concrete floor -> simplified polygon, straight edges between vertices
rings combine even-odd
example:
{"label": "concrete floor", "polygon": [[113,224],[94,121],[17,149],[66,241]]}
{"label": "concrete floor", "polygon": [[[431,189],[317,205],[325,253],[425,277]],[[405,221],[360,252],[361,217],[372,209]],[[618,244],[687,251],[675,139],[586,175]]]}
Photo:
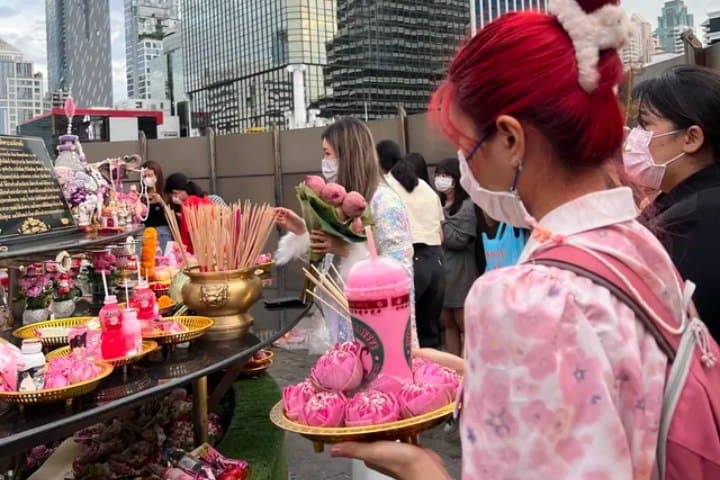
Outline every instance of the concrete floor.
{"label": "concrete floor", "polygon": [[[285,440],[289,466],[289,480],[351,480],[351,464],[349,460],[331,458],[327,450],[321,454],[314,453],[311,442],[298,435],[288,433]],[[308,355],[305,350],[291,351],[277,349],[275,353],[274,362],[269,372],[282,387],[286,385],[300,382],[306,378],[317,357]],[[460,461],[461,451],[459,438],[456,431],[447,434],[441,426],[423,434],[420,441],[422,445],[439,453],[443,458],[452,478],[460,479]]]}

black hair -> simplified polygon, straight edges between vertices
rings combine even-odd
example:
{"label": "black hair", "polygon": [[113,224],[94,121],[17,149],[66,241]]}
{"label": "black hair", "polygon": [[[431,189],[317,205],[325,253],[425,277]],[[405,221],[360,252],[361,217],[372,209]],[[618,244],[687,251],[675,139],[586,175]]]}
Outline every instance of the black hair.
{"label": "black hair", "polygon": [[[465,199],[469,198],[468,194],[461,186],[459,181],[460,177],[459,166],[459,162],[457,158],[446,158],[439,163],[435,171],[435,175],[442,174],[450,176],[453,180],[453,188],[455,193],[453,202],[449,209],[449,213],[451,216],[456,214],[461,207]],[[438,192],[443,205],[445,205],[446,200],[446,196],[443,192]]]}
{"label": "black hair", "polygon": [[634,88],[632,98],[638,104],[640,111],[639,121],[642,126],[642,112],[646,111],[671,122],[676,129],[686,129],[696,125],[701,128],[715,158],[720,156],[720,90],[720,74],[707,68],[696,66],[684,65],[671,68],[658,77],[643,81]]}
{"label": "black hair", "polygon": [[194,195],[200,197],[204,197],[208,195],[202,188],[192,181],[185,175],[181,173],[172,173],[165,181],[165,193],[169,194],[174,190],[180,190],[184,191],[190,195]]}
{"label": "black hair", "polygon": [[407,159],[404,159],[399,162],[391,169],[390,173],[403,187],[409,194],[416,188],[419,183],[419,180],[414,167]]}
{"label": "black hair", "polygon": [[422,155],[418,153],[409,153],[405,158],[414,168],[418,178],[426,182],[430,184],[429,179],[427,163]]}
{"label": "black hair", "polygon": [[403,156],[399,145],[395,142],[391,140],[382,140],[376,144],[376,149],[381,169],[385,172],[389,172],[396,164],[402,160]]}

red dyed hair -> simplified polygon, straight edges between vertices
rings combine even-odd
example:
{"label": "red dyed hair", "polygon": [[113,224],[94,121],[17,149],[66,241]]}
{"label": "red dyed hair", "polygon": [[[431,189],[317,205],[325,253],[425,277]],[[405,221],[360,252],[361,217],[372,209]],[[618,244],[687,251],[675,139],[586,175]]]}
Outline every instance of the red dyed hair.
{"label": "red dyed hair", "polygon": [[[506,15],[488,25],[459,50],[450,67],[447,78],[435,93],[431,101],[431,110],[443,132],[456,144],[464,135],[450,120],[449,110],[454,107],[472,119],[479,130],[490,127],[500,115],[511,115],[534,126],[549,140],[558,156],[568,162],[568,167],[576,168],[601,164],[618,153],[623,141],[623,118],[617,96],[613,90],[623,79],[623,67],[616,50],[601,51],[598,67],[601,78],[598,88],[590,95],[579,84],[575,50],[569,36],[554,16],[531,12],[519,12]],[[603,0],[577,0],[586,12],[592,12],[606,4],[618,2]]]}

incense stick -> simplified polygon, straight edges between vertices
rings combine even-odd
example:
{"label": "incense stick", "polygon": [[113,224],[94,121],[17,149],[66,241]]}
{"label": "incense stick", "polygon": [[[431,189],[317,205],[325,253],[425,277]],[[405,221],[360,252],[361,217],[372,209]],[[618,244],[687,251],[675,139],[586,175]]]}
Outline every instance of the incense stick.
{"label": "incense stick", "polygon": [[315,293],[311,290],[308,289],[306,292],[326,306],[345,319],[345,320],[350,321],[348,313],[342,313],[334,306],[329,302],[324,299],[320,296]]}

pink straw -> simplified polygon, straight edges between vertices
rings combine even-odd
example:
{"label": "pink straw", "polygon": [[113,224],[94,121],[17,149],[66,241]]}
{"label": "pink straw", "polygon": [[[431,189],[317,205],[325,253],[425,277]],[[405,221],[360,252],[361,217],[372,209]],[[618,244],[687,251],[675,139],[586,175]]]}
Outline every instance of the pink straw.
{"label": "pink straw", "polygon": [[378,256],[377,250],[371,226],[366,226],[365,231],[368,243],[370,253],[373,260],[377,260]]}

